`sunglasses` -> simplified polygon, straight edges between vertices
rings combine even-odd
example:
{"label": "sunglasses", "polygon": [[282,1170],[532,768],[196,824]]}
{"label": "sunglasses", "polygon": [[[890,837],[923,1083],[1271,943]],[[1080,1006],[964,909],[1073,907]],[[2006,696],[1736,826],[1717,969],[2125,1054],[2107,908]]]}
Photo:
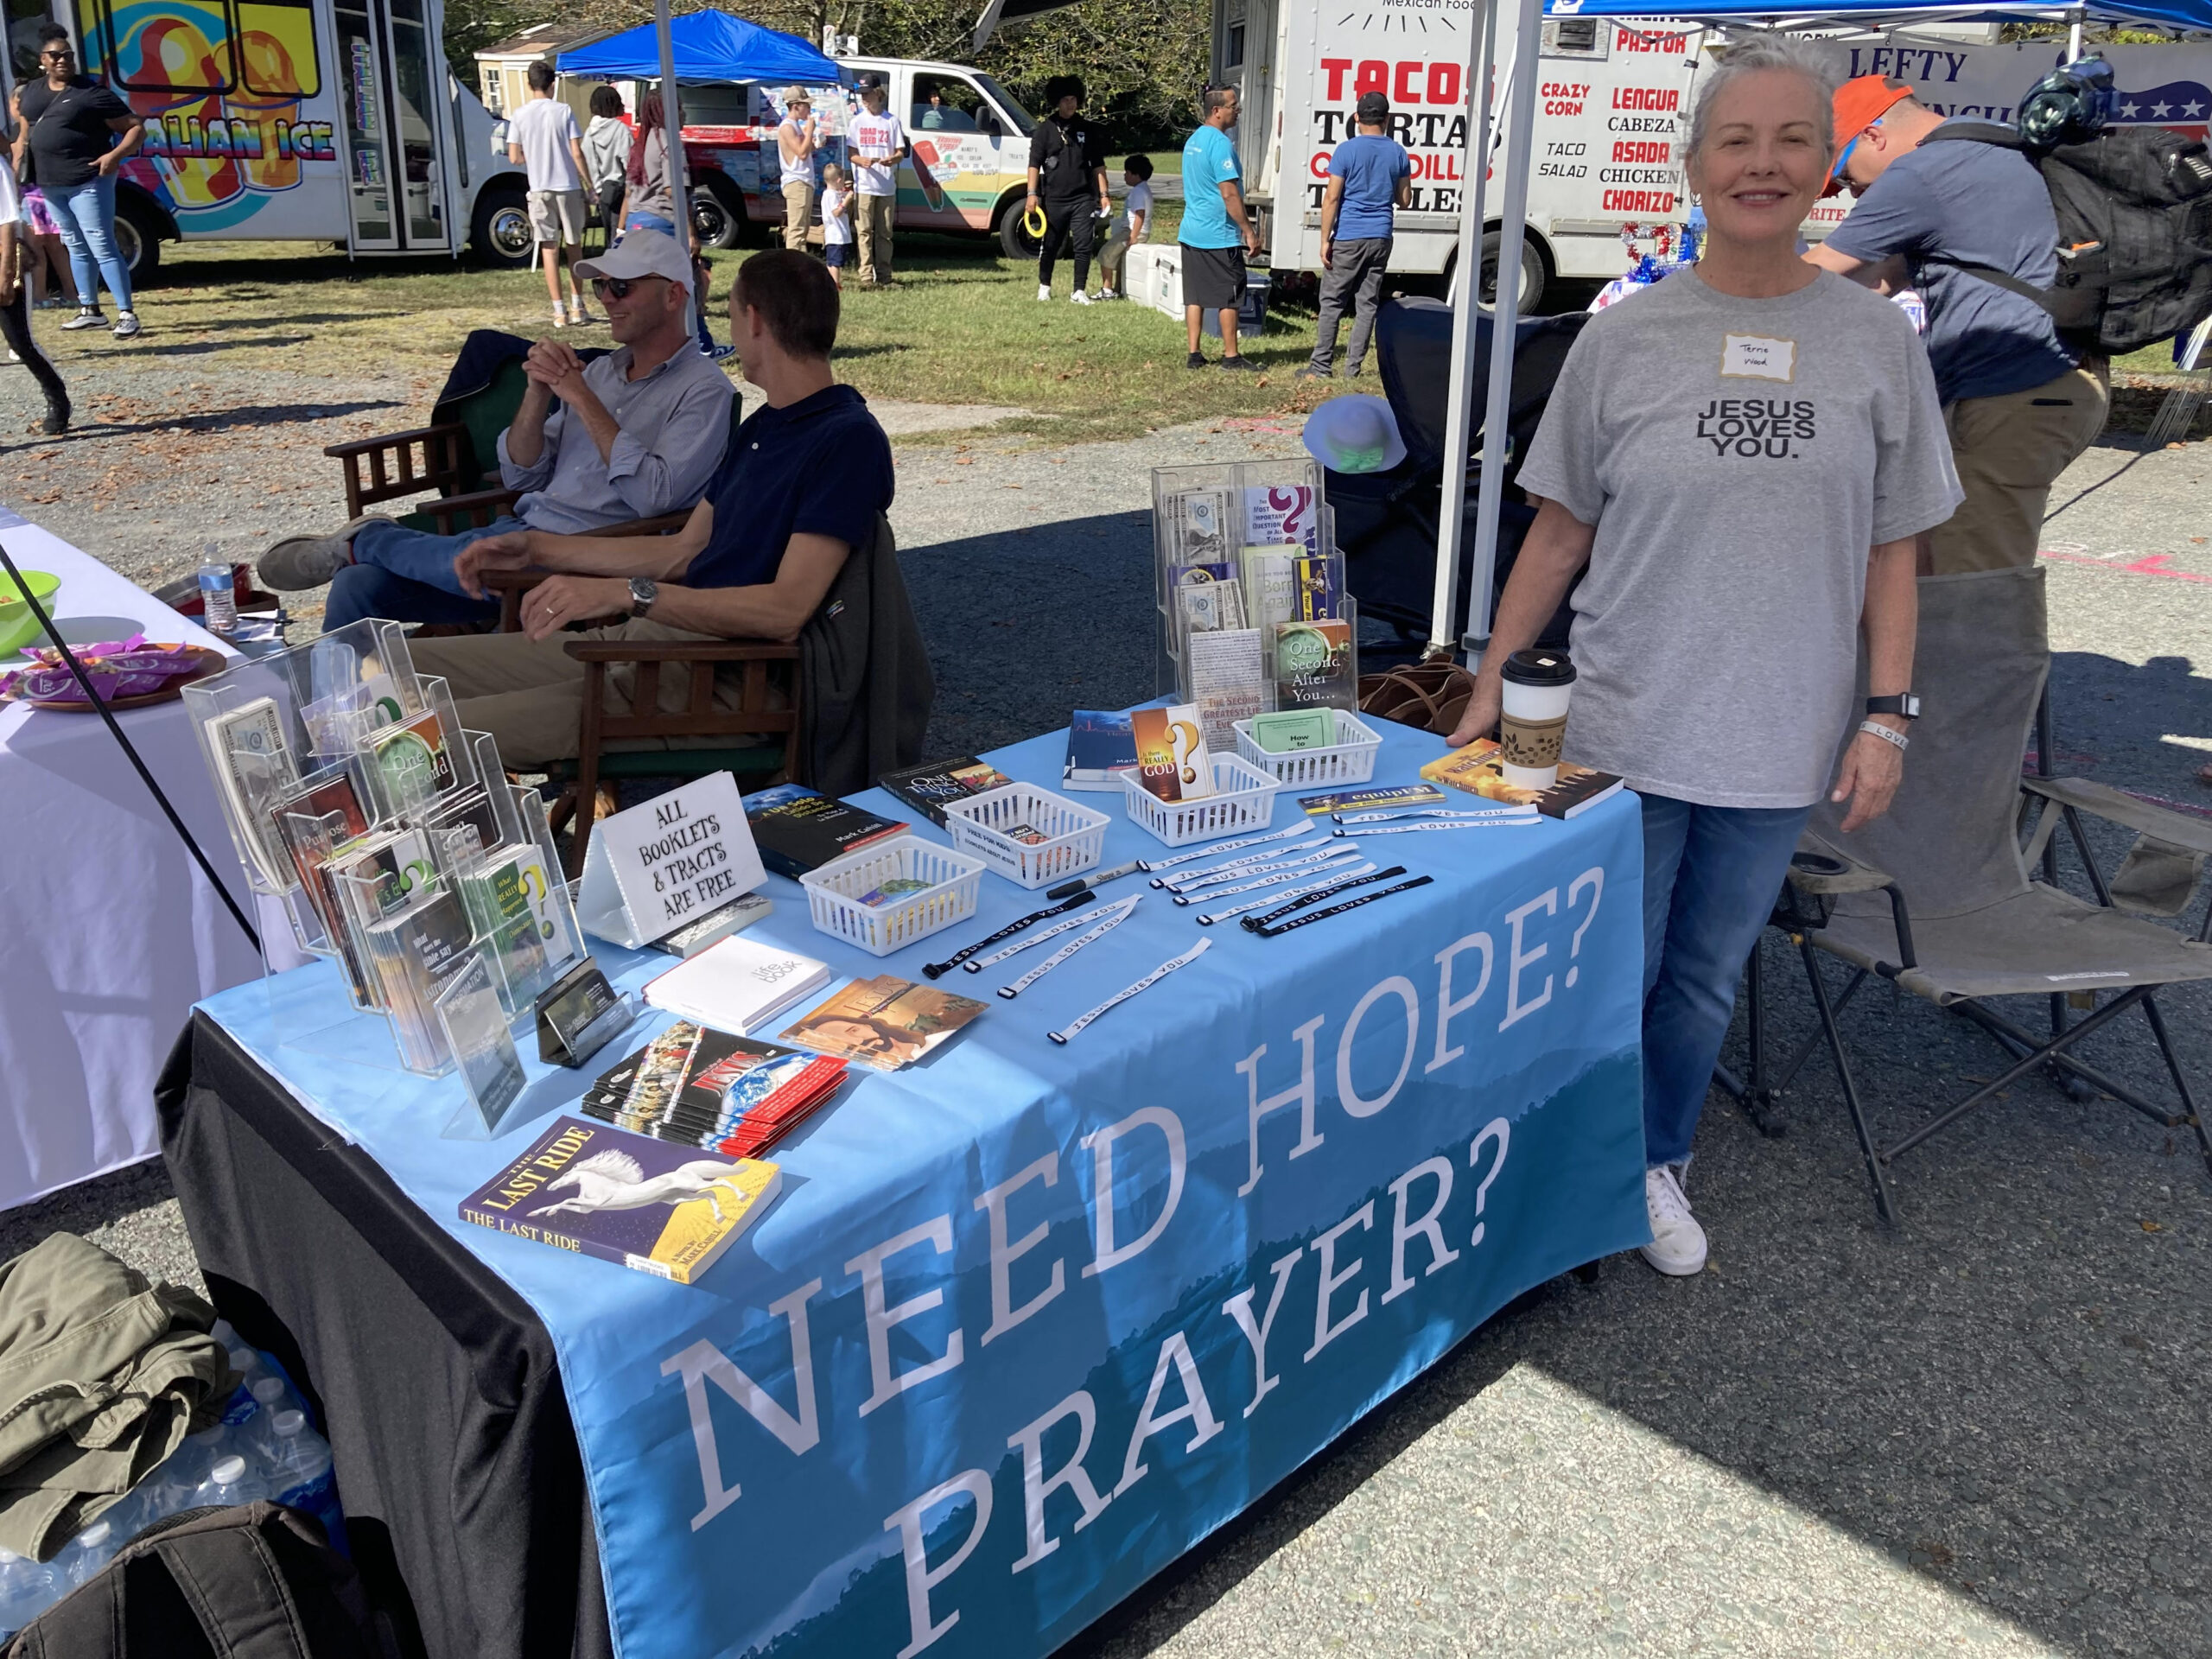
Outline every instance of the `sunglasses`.
{"label": "sunglasses", "polygon": [[67,47],[48,49],[41,53],[41,58],[66,60],[73,58],[73,50]]}
{"label": "sunglasses", "polygon": [[626,299],[643,283],[650,281],[666,281],[664,277],[648,276],[635,278],[615,278],[596,277],[591,279],[591,286],[595,296],[603,301],[611,296],[618,300]]}

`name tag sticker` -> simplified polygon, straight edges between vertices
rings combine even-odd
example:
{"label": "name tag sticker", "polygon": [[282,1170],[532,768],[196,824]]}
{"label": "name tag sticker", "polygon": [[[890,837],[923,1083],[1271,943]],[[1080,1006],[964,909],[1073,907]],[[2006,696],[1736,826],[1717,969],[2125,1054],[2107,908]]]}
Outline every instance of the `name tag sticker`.
{"label": "name tag sticker", "polygon": [[1790,382],[1794,379],[1795,340],[1732,334],[1724,336],[1724,351],[1719,372],[1723,378],[1743,378]]}

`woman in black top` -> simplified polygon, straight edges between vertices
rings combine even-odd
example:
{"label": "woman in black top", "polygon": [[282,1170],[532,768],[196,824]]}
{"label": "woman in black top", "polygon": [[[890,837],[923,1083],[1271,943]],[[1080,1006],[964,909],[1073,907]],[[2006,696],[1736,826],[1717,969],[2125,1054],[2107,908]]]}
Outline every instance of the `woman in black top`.
{"label": "woman in black top", "polygon": [[142,332],[133,307],[129,278],[114,238],[116,180],[122,162],[137,149],[143,134],[143,121],[107,86],[76,71],[75,55],[66,29],[55,23],[42,29],[39,56],[46,78],[19,87],[16,101],[19,122],[14,153],[16,168],[38,185],[58,220],[77,289],[79,311],[61,327],[73,332],[105,322],[97,303],[103,279],[119,308],[112,334],[125,340]]}

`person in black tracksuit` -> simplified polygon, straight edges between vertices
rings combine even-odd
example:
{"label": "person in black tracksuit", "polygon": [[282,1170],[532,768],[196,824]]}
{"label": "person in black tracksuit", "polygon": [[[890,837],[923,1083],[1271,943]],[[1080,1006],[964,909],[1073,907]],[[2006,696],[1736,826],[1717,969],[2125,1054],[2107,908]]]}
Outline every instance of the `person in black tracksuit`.
{"label": "person in black tracksuit", "polygon": [[1078,115],[1085,90],[1078,77],[1055,77],[1046,88],[1052,112],[1033,130],[1028,168],[1028,191],[1025,213],[1042,207],[1046,222],[1039,264],[1039,300],[1049,302],[1055,263],[1063,244],[1071,239],[1074,251],[1074,303],[1088,304],[1092,297],[1086,292],[1098,219],[1111,214],[1103,149],[1105,137]]}

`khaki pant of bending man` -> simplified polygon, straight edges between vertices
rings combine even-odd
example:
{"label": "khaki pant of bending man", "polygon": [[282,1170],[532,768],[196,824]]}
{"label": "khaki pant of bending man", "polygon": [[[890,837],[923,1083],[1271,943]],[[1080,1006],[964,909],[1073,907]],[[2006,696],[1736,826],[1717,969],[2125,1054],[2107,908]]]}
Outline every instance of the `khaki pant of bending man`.
{"label": "khaki pant of bending man", "polygon": [[2053,481],[2102,431],[2109,409],[2109,365],[2103,358],[2085,358],[2079,366],[2043,385],[1998,397],[1964,399],[1946,408],[1945,419],[1957,474],[1967,495],[1952,518],[1927,534],[1923,574],[1942,575],[2033,566]]}

